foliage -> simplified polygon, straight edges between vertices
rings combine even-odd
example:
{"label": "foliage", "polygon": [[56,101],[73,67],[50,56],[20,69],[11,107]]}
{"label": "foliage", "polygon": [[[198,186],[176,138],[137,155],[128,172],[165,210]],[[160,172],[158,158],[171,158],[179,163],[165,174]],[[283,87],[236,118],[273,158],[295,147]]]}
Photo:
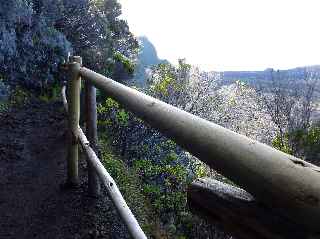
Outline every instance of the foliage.
{"label": "foliage", "polygon": [[147,93],[167,103],[194,114],[206,119],[212,120],[213,113],[217,108],[219,104],[219,98],[215,93],[216,83],[219,78],[219,74],[212,74],[201,72],[199,69],[187,64],[185,59],[180,59],[178,66],[163,63],[153,67],[149,79],[148,78],[149,89],[147,89]]}
{"label": "foliage", "polygon": [[139,45],[137,40],[129,30],[128,24],[123,20],[118,17],[121,15],[121,6],[117,0],[71,0],[63,1],[63,11],[60,12],[60,17],[56,23],[56,27],[63,32],[68,40],[72,45],[74,53],[83,57],[83,64],[94,71],[111,76],[115,79],[120,79],[114,76],[114,72],[118,71],[117,67],[122,66],[115,63],[115,59],[119,53],[123,58],[129,60],[124,62],[125,67],[131,70],[128,63],[136,59]]}
{"label": "foliage", "polygon": [[[158,164],[154,164],[154,163],[148,160],[136,160],[134,163],[134,167],[137,171],[139,175],[147,181],[147,183],[144,188],[144,192],[150,195],[151,197],[153,193],[155,197],[152,198],[155,204],[154,205],[160,215],[163,210],[168,210],[176,212],[180,210],[185,207],[186,201],[180,200],[185,196],[185,192],[183,192],[188,181],[187,178],[187,172],[186,168],[180,165],[175,165],[171,163],[176,163],[177,155],[173,152],[168,154],[166,158]],[[159,182],[163,182],[163,184],[152,184],[152,183]],[[152,179],[152,182],[149,181]]]}
{"label": "foliage", "polygon": [[[59,65],[64,62],[69,52],[82,56],[84,65],[98,72],[111,74],[116,71],[120,79],[123,71],[128,70],[129,74],[126,79],[129,79],[133,71],[132,63],[137,56],[138,42],[129,30],[127,23],[119,17],[121,13],[121,5],[115,0],[63,0],[59,1],[47,0],[9,0],[3,2],[0,11],[0,76],[10,85],[14,87],[19,86],[32,91],[45,98],[48,90],[65,76],[59,75]],[[121,56],[120,62],[115,61]]]}
{"label": "foliage", "polygon": [[220,75],[217,73],[211,73],[201,72],[198,68],[191,66],[184,60],[180,60],[178,66],[174,66],[170,64],[160,64],[153,67],[149,80],[149,88],[147,93],[165,102],[196,115],[251,138],[270,144],[275,135],[275,126],[267,112],[266,108],[262,103],[262,99],[255,89],[240,81],[233,84],[220,86]]}
{"label": "foliage", "polygon": [[39,97],[40,100],[48,103],[48,102],[52,101],[56,101],[56,100],[60,99],[61,95],[61,91],[62,87],[58,84],[55,84],[50,87],[52,88],[46,89],[48,90],[42,92],[42,93]]}
{"label": "foliage", "polygon": [[154,219],[153,210],[152,206],[149,201],[141,191],[141,184],[139,180],[138,176],[134,170],[129,169],[123,161],[119,158],[114,156],[109,148],[107,140],[102,138],[100,141],[100,145],[102,149],[102,162],[105,167],[110,174],[116,182],[121,192],[124,197],[130,208],[136,216],[141,226],[144,231],[148,236],[154,233],[156,223]]}
{"label": "foliage", "polygon": [[4,98],[5,99],[0,99],[0,113],[8,112],[11,108],[13,106],[22,106],[26,104],[31,98],[32,96],[31,92],[27,91],[20,87],[16,87],[8,92],[8,97]]}
{"label": "foliage", "polygon": [[0,113],[7,112],[9,109],[9,103],[6,101],[0,101]]}
{"label": "foliage", "polygon": [[286,71],[275,71],[271,70],[268,80],[265,84],[258,87],[261,98],[274,124],[277,128],[277,136],[274,143],[277,147],[284,151],[297,156],[302,156],[299,147],[300,145],[296,143],[300,131],[307,132],[312,123],[311,116],[317,106],[313,103],[318,95],[319,85],[319,72],[311,70],[307,70],[307,68],[301,72],[299,77],[294,77]]}
{"label": "foliage", "polygon": [[10,105],[15,105],[20,106],[25,104],[31,96],[31,93],[20,87],[16,87],[15,89],[11,91],[9,98]]}
{"label": "foliage", "polygon": [[283,139],[281,141],[279,135],[276,136],[272,143],[273,147],[274,147],[284,152],[289,154],[293,154],[295,149],[299,148],[298,155],[302,156],[308,161],[310,161],[316,164],[320,163],[319,159],[320,153],[320,129],[319,125],[314,125],[307,130],[301,129],[296,130],[293,132],[285,134]]}
{"label": "foliage", "polygon": [[287,133],[284,138],[281,138],[280,135],[277,135],[272,142],[272,146],[277,149],[288,154],[292,154],[293,152],[293,151],[290,146],[289,144],[288,135]]}
{"label": "foliage", "polygon": [[34,90],[41,90],[46,88],[53,82],[58,70],[58,64],[63,60],[63,56],[70,50],[70,45],[62,34],[54,28],[53,23],[48,16],[42,14],[38,11],[36,1],[18,0],[9,0],[3,2],[0,12],[1,23],[0,26],[0,39],[1,43],[0,50],[0,73],[4,79],[9,85],[14,86],[20,85],[22,87]]}
{"label": "foliage", "polygon": [[186,168],[176,163],[177,159],[177,154],[173,153],[168,154],[166,158],[157,164],[155,164],[148,160],[135,160],[134,167],[143,182],[143,193],[150,198],[153,208],[155,209],[158,216],[164,224],[169,235],[173,236],[184,235],[187,231],[191,229],[188,224],[185,223],[186,219],[191,216],[187,209],[187,203],[186,190],[188,183],[190,183],[191,179],[187,177],[187,172]]}
{"label": "foliage", "polygon": [[130,59],[129,59],[119,52],[116,52],[114,55],[114,57],[115,61],[120,62],[122,63],[125,69],[128,73],[132,75],[134,73],[135,67],[135,66]]}
{"label": "foliage", "polygon": [[[173,238],[182,237],[189,238],[187,235],[193,230],[196,223],[198,223],[187,209],[187,204],[186,189],[188,184],[196,177],[203,176],[203,167],[201,170],[199,164],[197,168],[201,174],[190,177],[189,172],[186,167],[179,164],[177,154],[173,151],[169,152],[156,163],[147,159],[138,159],[134,161],[132,167],[128,167],[120,158],[115,158],[106,147],[106,143],[103,143],[104,147],[102,155],[104,165],[120,187],[120,191],[124,193],[126,199],[129,200],[129,204],[137,213],[138,218],[150,218],[147,220],[143,221],[143,227],[152,235],[166,235],[165,237]],[[161,151],[161,147],[176,147],[172,141],[167,140],[157,149]],[[111,103],[110,99],[108,102]]]}
{"label": "foliage", "polygon": [[[139,179],[139,187],[141,191],[148,199],[155,218],[158,218],[157,226],[153,230],[161,233],[160,234],[170,238],[184,237],[189,238],[187,235],[191,233],[197,226],[198,221],[194,219],[187,207],[186,189],[188,185],[193,179],[207,175],[207,171],[203,164],[193,158],[176,145],[173,141],[167,139],[155,131],[144,124],[130,113],[124,110],[120,105],[108,97],[104,103],[99,105],[98,109],[99,127],[99,132],[105,132],[110,139],[110,143],[113,148],[126,163]],[[122,163],[116,162],[109,160],[110,173],[123,167]],[[127,177],[121,173],[117,173],[119,176],[118,180],[123,183],[123,177]]]}
{"label": "foliage", "polygon": [[216,120],[220,125],[258,141],[270,144],[274,137],[275,137],[276,127],[266,109],[260,96],[255,89],[243,82],[239,81],[230,85],[225,85],[218,89],[218,93],[220,97],[220,104],[217,111],[215,112],[216,116]]}
{"label": "foliage", "polygon": [[[108,97],[98,107],[99,130],[102,132],[107,132],[112,140],[110,143],[121,157],[126,160],[127,165],[134,168],[139,176],[142,183],[143,193],[150,199],[151,204],[160,220],[161,227],[166,231],[170,238],[176,238],[180,236],[187,236],[193,229],[198,228],[195,224],[198,221],[194,220],[187,208],[186,201],[186,189],[188,184],[197,177],[202,177],[208,174],[208,169],[196,159],[183,150],[172,141],[168,139],[155,130],[146,125],[132,114],[124,110],[120,105]],[[214,80],[219,76],[212,77],[203,73],[187,64],[181,59],[177,67],[169,64],[161,64],[153,68],[153,72],[149,81],[149,88],[145,89],[147,93],[164,101],[180,108],[208,119],[213,119],[215,112],[221,102],[215,91],[216,83]],[[215,177],[225,181],[226,179],[214,173]]]}

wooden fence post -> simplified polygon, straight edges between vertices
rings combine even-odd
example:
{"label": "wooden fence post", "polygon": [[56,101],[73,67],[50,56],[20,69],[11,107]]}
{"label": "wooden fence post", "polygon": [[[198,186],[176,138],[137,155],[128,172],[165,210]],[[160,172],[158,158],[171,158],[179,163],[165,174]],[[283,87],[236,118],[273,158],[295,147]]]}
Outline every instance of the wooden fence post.
{"label": "wooden fence post", "polygon": [[[92,147],[96,154],[98,154],[98,146],[97,123],[97,117],[96,94],[96,88],[89,82],[85,82],[85,101],[86,129],[86,134],[90,143],[91,147]],[[91,161],[87,161],[88,163],[88,192],[90,196],[97,197],[100,195],[100,182],[98,177],[93,167],[90,162]]]}
{"label": "wooden fence post", "polygon": [[78,167],[78,159],[79,155],[78,148],[78,136],[77,134],[79,125],[80,109],[80,98],[81,82],[81,78],[79,72],[82,62],[82,58],[78,56],[70,57],[69,70],[70,76],[69,74],[68,89],[68,116],[70,135],[70,143],[68,151],[67,168],[68,168],[67,179],[67,184],[70,186],[76,186],[79,184]]}

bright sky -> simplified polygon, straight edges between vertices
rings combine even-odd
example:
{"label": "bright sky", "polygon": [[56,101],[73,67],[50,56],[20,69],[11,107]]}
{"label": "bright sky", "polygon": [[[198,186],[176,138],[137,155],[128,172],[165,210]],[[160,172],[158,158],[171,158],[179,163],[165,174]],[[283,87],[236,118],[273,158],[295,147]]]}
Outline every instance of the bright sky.
{"label": "bright sky", "polygon": [[138,36],[144,35],[148,37],[157,49],[159,57],[174,62],[179,58],[186,58],[189,63],[200,66],[203,70],[263,70],[269,67],[283,69],[300,66],[320,64],[320,0],[315,0],[119,0],[123,7],[123,18],[127,19],[132,32]]}

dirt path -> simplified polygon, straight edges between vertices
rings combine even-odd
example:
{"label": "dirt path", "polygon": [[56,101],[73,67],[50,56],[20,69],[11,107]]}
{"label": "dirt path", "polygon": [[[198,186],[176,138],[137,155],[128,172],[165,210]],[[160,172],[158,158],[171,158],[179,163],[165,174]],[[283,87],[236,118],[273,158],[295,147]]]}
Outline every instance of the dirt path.
{"label": "dirt path", "polygon": [[21,108],[12,109],[9,113],[0,114],[0,239],[49,238],[55,239],[70,238],[74,239],[85,238],[129,238],[126,231],[113,206],[105,194],[98,199],[92,199],[86,195],[86,169],[84,161],[80,162],[80,176],[82,180],[80,188],[73,190],[65,190],[60,187],[65,182],[66,157],[65,116],[62,109],[61,103],[46,104],[38,102],[32,102]]}

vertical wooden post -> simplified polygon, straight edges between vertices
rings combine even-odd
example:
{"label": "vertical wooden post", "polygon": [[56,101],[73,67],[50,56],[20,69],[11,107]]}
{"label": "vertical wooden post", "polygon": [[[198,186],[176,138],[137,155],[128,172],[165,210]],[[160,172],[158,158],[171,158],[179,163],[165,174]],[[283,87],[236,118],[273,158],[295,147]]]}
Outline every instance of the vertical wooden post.
{"label": "vertical wooden post", "polygon": [[79,73],[80,68],[82,63],[82,59],[78,56],[70,57],[69,70],[70,74],[68,84],[68,111],[69,109],[68,115],[70,135],[70,142],[67,163],[68,170],[67,177],[67,184],[70,186],[76,186],[79,184],[78,167],[78,159],[79,155],[78,148],[78,136],[77,134],[79,125],[80,109],[80,101],[81,79]]}
{"label": "vertical wooden post", "polygon": [[[96,94],[96,88],[88,81],[86,82],[85,83],[85,93],[86,127],[86,134],[90,143],[91,147],[92,147],[96,154],[98,154],[98,146],[97,123],[97,117]],[[94,197],[98,197],[100,194],[100,182],[98,176],[95,172],[94,169],[89,161],[88,162],[88,194]]]}

